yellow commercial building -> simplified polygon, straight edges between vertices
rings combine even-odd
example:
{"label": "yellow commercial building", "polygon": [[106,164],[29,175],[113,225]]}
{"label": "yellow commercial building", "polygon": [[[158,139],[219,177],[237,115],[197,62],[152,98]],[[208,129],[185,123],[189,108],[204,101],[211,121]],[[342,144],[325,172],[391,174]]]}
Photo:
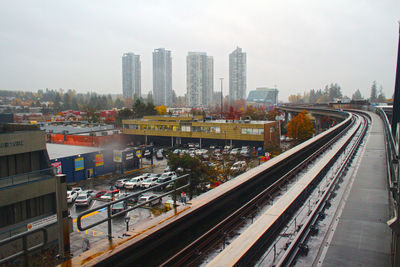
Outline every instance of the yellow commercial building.
{"label": "yellow commercial building", "polygon": [[142,119],[138,120],[123,120],[123,133],[127,135],[140,136],[144,137],[146,143],[154,142],[157,143],[163,139],[159,137],[167,138],[172,145],[181,144],[192,142],[199,142],[201,144],[225,144],[237,146],[249,144],[250,145],[264,146],[279,143],[279,129],[278,122],[274,121],[226,120],[206,120],[201,116],[188,116],[184,117],[164,116],[146,116]]}

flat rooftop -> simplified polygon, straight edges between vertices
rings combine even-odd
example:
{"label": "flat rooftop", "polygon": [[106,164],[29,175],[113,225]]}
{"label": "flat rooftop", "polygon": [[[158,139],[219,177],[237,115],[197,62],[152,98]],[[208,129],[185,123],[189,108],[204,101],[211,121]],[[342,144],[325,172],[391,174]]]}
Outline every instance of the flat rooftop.
{"label": "flat rooftop", "polygon": [[47,143],[46,145],[48,153],[50,160],[67,157],[74,156],[82,154],[100,151],[104,150],[102,149],[97,147],[77,146],[71,145],[55,144]]}

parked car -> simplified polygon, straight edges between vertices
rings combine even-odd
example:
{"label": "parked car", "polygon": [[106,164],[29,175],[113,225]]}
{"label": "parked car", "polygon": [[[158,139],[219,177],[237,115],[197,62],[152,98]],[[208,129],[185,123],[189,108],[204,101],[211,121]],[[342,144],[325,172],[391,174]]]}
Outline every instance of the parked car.
{"label": "parked car", "polygon": [[78,195],[79,194],[75,191],[67,191],[67,203],[69,204],[73,203],[76,199]]}
{"label": "parked car", "polygon": [[126,182],[127,182],[131,179],[123,178],[125,179],[120,179],[116,181],[115,186],[117,188],[124,188]]}
{"label": "parked car", "polygon": [[83,193],[89,194],[92,198],[95,197],[96,193],[95,190],[94,190],[88,189],[90,190],[85,190],[80,193],[81,194],[85,194]]}
{"label": "parked car", "polygon": [[[139,204],[143,203],[147,201],[151,201],[147,205],[151,206],[155,205],[160,204],[162,203],[162,199],[160,198],[161,199],[156,199],[157,197],[157,195],[152,194],[150,195],[144,195],[139,198],[138,203]],[[152,201],[150,200],[154,199],[154,201]]]}
{"label": "parked car", "polygon": [[80,193],[75,201],[75,206],[89,206],[92,200],[92,196],[91,198],[90,194],[85,193],[81,193],[81,195]]}
{"label": "parked car", "polygon": [[142,183],[145,179],[148,176],[139,176],[134,178],[133,178],[129,181],[125,183],[125,188],[128,189],[132,189],[140,187]]}
{"label": "parked car", "polygon": [[233,148],[230,152],[231,155],[238,155],[240,152],[239,148]]}
{"label": "parked car", "polygon": [[[177,178],[177,176],[175,172],[165,172],[157,179],[156,184],[157,185],[159,185],[165,183],[169,181],[171,181],[176,178]],[[161,190],[165,189],[168,185],[163,185],[165,186],[158,187],[157,190]]]}
{"label": "parked car", "polygon": [[146,149],[144,153],[145,154],[143,154],[146,159],[151,159],[152,155],[153,155],[151,150],[150,149]]}
{"label": "parked car", "polygon": [[112,191],[107,191],[105,194],[100,197],[100,199],[110,201],[113,199],[113,195],[114,197],[114,198],[118,195],[120,191],[119,189],[116,189]]}
{"label": "parked car", "polygon": [[157,176],[151,176],[143,181],[141,185],[142,188],[147,188],[155,186],[159,177],[161,176],[161,174],[157,174]]}
{"label": "parked car", "polygon": [[156,153],[156,159],[158,160],[162,160],[164,157],[162,151],[163,150],[158,150]]}
{"label": "parked car", "polygon": [[78,193],[79,194],[82,190],[82,188],[80,187],[74,187],[70,190],[73,191],[74,191]]}
{"label": "parked car", "polygon": [[242,146],[242,149],[240,151],[240,155],[244,157],[250,157],[250,149],[245,147],[243,148]]}
{"label": "parked car", "polygon": [[181,151],[180,149],[175,149],[173,152],[173,154],[178,155],[182,152]]}
{"label": "parked car", "polygon": [[235,162],[230,169],[231,169],[232,172],[240,172],[245,171],[246,167],[246,162],[244,161],[237,161],[239,162]]}
{"label": "parked car", "polygon": [[102,191],[98,191],[95,195],[94,197],[99,198],[102,196],[106,193],[108,192],[106,191],[100,190]]}
{"label": "parked car", "polygon": [[[125,202],[127,201],[123,201],[116,203],[112,205],[111,209],[111,213],[114,214],[121,212],[127,209],[128,207],[127,203]],[[122,215],[126,213],[121,213],[123,214],[119,214]]]}

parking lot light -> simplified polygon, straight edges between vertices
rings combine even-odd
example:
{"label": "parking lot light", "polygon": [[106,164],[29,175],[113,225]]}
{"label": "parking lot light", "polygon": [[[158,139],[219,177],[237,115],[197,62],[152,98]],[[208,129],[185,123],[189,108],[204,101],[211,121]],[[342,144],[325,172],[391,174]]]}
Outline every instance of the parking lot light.
{"label": "parking lot light", "polygon": [[126,225],[126,231],[129,231],[129,225],[130,217],[129,216],[125,216],[124,218]]}

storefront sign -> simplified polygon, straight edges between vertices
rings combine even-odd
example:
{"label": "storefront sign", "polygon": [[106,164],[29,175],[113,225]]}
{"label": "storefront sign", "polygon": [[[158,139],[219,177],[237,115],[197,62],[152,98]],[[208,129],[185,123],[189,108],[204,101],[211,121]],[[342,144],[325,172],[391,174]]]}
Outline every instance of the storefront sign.
{"label": "storefront sign", "polygon": [[96,167],[101,166],[105,165],[104,164],[104,159],[103,154],[97,154],[96,157]]}
{"label": "storefront sign", "polygon": [[76,158],[75,161],[75,171],[83,170],[84,168],[84,158],[82,157],[78,158]]}
{"label": "storefront sign", "polygon": [[122,151],[118,150],[114,150],[114,162],[122,162]]}
{"label": "storefront sign", "polygon": [[53,162],[55,163],[51,163],[51,166],[55,168],[55,173],[58,174],[62,174],[62,166],[61,162]]}
{"label": "storefront sign", "polygon": [[127,153],[126,156],[126,160],[130,160],[133,159],[133,153]]}

